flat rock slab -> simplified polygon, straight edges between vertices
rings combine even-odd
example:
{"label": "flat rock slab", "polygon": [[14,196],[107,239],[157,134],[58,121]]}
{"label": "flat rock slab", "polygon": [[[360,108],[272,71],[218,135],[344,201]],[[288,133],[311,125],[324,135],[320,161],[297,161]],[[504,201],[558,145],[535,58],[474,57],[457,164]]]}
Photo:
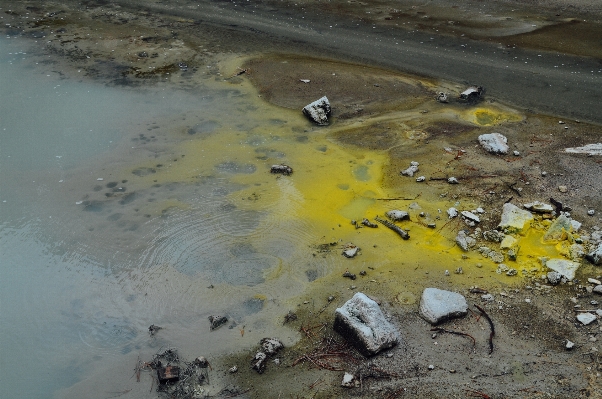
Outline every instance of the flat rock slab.
{"label": "flat rock slab", "polygon": [[341,307],[336,309],[335,314],[334,330],[348,340],[363,354],[367,356],[371,356],[376,354],[383,350],[394,346],[401,341],[399,333],[395,327],[387,321],[378,304],[359,291]]}
{"label": "flat rock slab", "polygon": [[572,228],[571,219],[564,215],[560,215],[559,217],[555,219],[548,229],[543,238],[544,242],[554,242],[561,241],[567,238],[567,233],[571,231]]}
{"label": "flat rock slab", "polygon": [[328,125],[328,117],[331,113],[331,109],[330,104],[328,98],[325,96],[305,106],[302,111],[308,118],[314,122],[319,125]]}
{"label": "flat rock slab", "polygon": [[580,267],[580,263],[563,259],[549,259],[546,263],[546,267],[552,270],[557,272],[569,280],[573,280],[575,277],[575,272]]}
{"label": "flat rock slab", "polygon": [[525,224],[530,223],[533,219],[533,215],[528,211],[522,209],[510,203],[504,203],[502,211],[501,220],[498,227],[502,229],[507,233],[521,233],[525,228]]}
{"label": "flat rock slab", "polygon": [[423,292],[420,305],[420,314],[425,320],[434,325],[450,319],[467,315],[468,305],[463,295],[454,292],[432,288],[426,288]]}
{"label": "flat rock slab", "polygon": [[478,137],[479,142],[484,149],[490,153],[495,154],[507,154],[509,148],[507,144],[507,138],[503,135],[499,133],[491,133],[489,134],[483,134]]}
{"label": "flat rock slab", "polygon": [[582,324],[587,325],[591,323],[597,319],[596,315],[595,315],[591,313],[588,312],[584,313],[579,313],[581,314],[577,315],[577,318]]}

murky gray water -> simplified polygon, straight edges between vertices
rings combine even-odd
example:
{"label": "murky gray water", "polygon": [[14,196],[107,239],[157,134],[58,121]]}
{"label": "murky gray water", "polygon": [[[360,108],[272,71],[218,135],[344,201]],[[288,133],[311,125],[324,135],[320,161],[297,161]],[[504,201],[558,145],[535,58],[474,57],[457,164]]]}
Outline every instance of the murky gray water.
{"label": "murky gray water", "polygon": [[[323,274],[324,264],[296,265],[292,277],[266,286],[265,271],[280,269],[283,259],[292,259],[295,250],[283,242],[307,240],[302,222],[292,222],[287,231],[278,230],[278,218],[270,218],[260,209],[238,209],[227,197],[246,187],[238,177],[256,174],[261,165],[238,160],[230,154],[219,155],[207,170],[193,172],[192,182],[184,182],[179,174],[148,181],[185,158],[172,152],[183,141],[211,136],[224,126],[215,115],[228,113],[228,124],[249,132],[241,141],[252,148],[250,159],[285,156],[272,148],[266,138],[252,129],[257,126],[236,90],[193,92],[159,87],[141,90],[110,87],[75,78],[63,79],[50,65],[36,64],[25,42],[14,39],[0,39],[0,309],[0,397],[110,397],[131,379],[138,356],[148,359],[161,348],[175,344],[190,357],[222,353],[239,345],[241,335],[235,325],[245,323],[249,342],[256,342],[268,324],[259,311],[268,307],[266,299],[297,292],[303,281]],[[208,334],[208,314],[228,314],[232,323],[218,334]],[[147,329],[152,323],[164,327],[159,337],[150,339]],[[147,383],[130,397],[147,397],[149,387]],[[282,181],[278,192],[290,192],[292,188]]]}

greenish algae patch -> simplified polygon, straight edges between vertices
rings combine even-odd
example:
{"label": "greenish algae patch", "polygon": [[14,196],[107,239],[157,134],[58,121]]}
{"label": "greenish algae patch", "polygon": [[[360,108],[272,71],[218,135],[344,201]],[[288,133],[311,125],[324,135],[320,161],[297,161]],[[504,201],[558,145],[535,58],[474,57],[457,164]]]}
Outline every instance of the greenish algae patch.
{"label": "greenish algae patch", "polygon": [[478,107],[467,112],[465,115],[466,120],[481,126],[491,126],[498,125],[509,122],[519,122],[524,119],[520,114],[508,110],[504,110],[492,107]]}

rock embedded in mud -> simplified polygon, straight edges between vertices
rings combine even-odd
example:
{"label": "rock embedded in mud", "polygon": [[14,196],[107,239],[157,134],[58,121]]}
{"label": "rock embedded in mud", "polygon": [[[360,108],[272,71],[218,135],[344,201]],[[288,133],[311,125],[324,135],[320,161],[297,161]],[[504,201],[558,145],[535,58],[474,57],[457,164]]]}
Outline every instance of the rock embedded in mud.
{"label": "rock embedded in mud", "polygon": [[465,316],[468,310],[468,306],[464,297],[460,294],[454,292],[432,288],[426,288],[423,292],[420,305],[420,314],[425,320],[434,325],[450,319]]}
{"label": "rock embedded in mud", "polygon": [[336,331],[355,346],[361,353],[367,356],[372,356],[383,350],[394,346],[399,343],[401,339],[399,333],[395,327],[387,321],[378,304],[363,293],[358,292],[341,307],[336,309],[335,313],[334,330]]}
{"label": "rock embedded in mud", "polygon": [[207,317],[210,322],[210,330],[214,330],[218,328],[224,324],[227,323],[228,320],[226,316],[216,316],[212,315]]}
{"label": "rock embedded in mud", "polygon": [[278,165],[272,165],[270,171],[270,173],[277,174],[290,175],[293,173],[293,169],[289,166],[287,165],[282,164]]}
{"label": "rock embedded in mud", "polygon": [[352,373],[345,372],[341,383],[341,387],[352,388],[357,386],[357,382],[355,377]]}
{"label": "rock embedded in mud", "polygon": [[503,135],[499,133],[491,133],[489,134],[483,134],[478,137],[479,142],[484,149],[490,153],[495,154],[507,154],[509,148],[507,144],[507,138]]}
{"label": "rock embedded in mud", "polygon": [[476,245],[476,240],[468,235],[466,231],[462,230],[457,234],[456,238],[456,242],[460,248],[464,251],[468,251],[473,247]]}
{"label": "rock embedded in mud", "polygon": [[323,126],[328,124],[328,118],[331,112],[330,104],[328,98],[325,96],[305,106],[302,111],[310,120],[319,125]]}
{"label": "rock embedded in mud", "polygon": [[547,279],[550,284],[555,285],[559,284],[560,283],[563,275],[555,271],[552,271],[547,273]]}
{"label": "rock embedded in mud", "polygon": [[502,211],[501,220],[498,226],[498,228],[502,229],[505,233],[522,233],[526,229],[525,225],[533,220],[533,215],[529,211],[523,210],[514,205],[510,203],[504,203]]}
{"label": "rock embedded in mud", "polygon": [[522,205],[530,211],[540,213],[550,213],[554,211],[554,209],[551,204],[547,204],[539,201],[536,201]]}
{"label": "rock embedded in mud", "polygon": [[599,294],[601,294],[602,296],[602,285],[597,285],[597,286],[593,288],[592,292]]}
{"label": "rock embedded in mud", "polygon": [[266,365],[267,356],[264,352],[258,351],[255,355],[252,361],[252,369],[256,370],[259,374],[261,374],[265,371]]}
{"label": "rock embedded in mud", "polygon": [[263,338],[260,342],[260,344],[263,350],[263,352],[270,356],[274,355],[275,354],[279,351],[284,348],[284,347],[283,343],[279,340],[275,338]]}
{"label": "rock embedded in mud", "polygon": [[478,216],[471,212],[467,211],[462,211],[461,214],[464,219],[471,221],[475,223],[480,223],[480,219]]}
{"label": "rock embedded in mud", "polygon": [[588,260],[595,265],[599,265],[602,264],[602,243],[599,243],[595,249],[591,252],[586,255],[586,259]]}
{"label": "rock embedded in mud", "polygon": [[575,277],[575,272],[580,267],[580,263],[563,259],[558,258],[556,259],[551,259],[547,260],[545,265],[550,269],[557,272],[569,280],[573,280]]}

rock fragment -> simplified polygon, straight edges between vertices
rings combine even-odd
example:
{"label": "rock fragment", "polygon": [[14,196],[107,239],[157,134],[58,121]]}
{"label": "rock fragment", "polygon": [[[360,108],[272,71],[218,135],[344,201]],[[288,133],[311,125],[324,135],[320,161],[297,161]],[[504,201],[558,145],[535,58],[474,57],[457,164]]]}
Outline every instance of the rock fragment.
{"label": "rock fragment", "polygon": [[583,325],[587,325],[591,323],[597,319],[596,315],[593,314],[588,312],[585,312],[578,315],[577,314],[577,318]]}
{"label": "rock fragment", "polygon": [[507,138],[503,135],[499,133],[491,133],[489,134],[483,134],[478,137],[479,142],[484,149],[488,152],[494,154],[507,154],[509,148],[507,144]]}
{"label": "rock fragment", "polygon": [[282,164],[278,165],[272,165],[270,171],[270,173],[277,174],[290,175],[293,173],[293,169],[289,166],[287,165]]}
{"label": "rock fragment", "polygon": [[602,264],[602,243],[599,243],[595,249],[591,252],[586,255],[586,259],[588,260],[595,265],[599,265]]}
{"label": "rock fragment", "polygon": [[310,120],[319,125],[328,125],[328,118],[331,112],[331,109],[329,101],[327,97],[323,95],[323,97],[305,106],[302,111]]}
{"label": "rock fragment", "polygon": [[545,234],[543,238],[544,242],[554,242],[561,241],[567,238],[568,234],[572,228],[571,219],[566,216],[562,214],[552,223]]}
{"label": "rock fragment", "polygon": [[400,172],[402,173],[400,174],[411,177],[420,169],[418,169],[419,163],[415,161],[413,161],[410,163],[410,167]]}
{"label": "rock fragment", "polygon": [[550,213],[554,211],[554,209],[551,204],[547,204],[539,201],[536,201],[522,205],[530,211],[540,213]]}
{"label": "rock fragment", "polygon": [[573,280],[575,277],[575,272],[580,267],[580,263],[563,259],[556,258],[558,259],[550,259],[546,261],[546,267],[552,270],[557,272],[569,280]]}
{"label": "rock fragment", "polygon": [[602,296],[602,285],[597,285],[597,286],[593,288],[592,292],[599,294],[601,294]]}
{"label": "rock fragment", "polygon": [[559,273],[555,271],[551,271],[547,273],[547,278],[549,283],[553,285],[556,285],[560,283],[562,278],[562,275]]}
{"label": "rock fragment", "polygon": [[395,345],[401,340],[399,333],[395,327],[387,321],[378,304],[359,291],[341,307],[336,309],[335,314],[334,330],[348,340],[362,353],[367,356],[371,356]]}
{"label": "rock fragment", "polygon": [[458,216],[458,210],[456,209],[457,208],[451,207],[447,210],[448,218],[450,219],[454,218]]}
{"label": "rock fragment", "polygon": [[456,238],[456,242],[460,248],[464,251],[468,251],[473,247],[476,245],[476,240],[468,235],[465,230],[461,230],[457,235]]}
{"label": "rock fragment", "polygon": [[345,371],[341,385],[342,387],[351,388],[355,387],[356,385],[356,380],[354,375],[350,373],[346,372]]}
{"label": "rock fragment", "polygon": [[426,288],[423,292],[420,305],[420,314],[425,320],[434,325],[449,319],[467,315],[468,306],[464,297],[460,294],[454,292],[432,288]]}
{"label": "rock fragment", "polygon": [[410,218],[409,213],[404,211],[398,210],[390,210],[385,213],[386,216],[392,221],[396,221],[409,220]]}
{"label": "rock fragment", "polygon": [[525,225],[533,220],[533,215],[529,211],[523,210],[514,205],[510,203],[504,203],[502,211],[501,220],[498,226],[502,230],[507,233],[522,233],[526,229]]}
{"label": "rock fragment", "polygon": [[480,223],[480,219],[478,216],[471,212],[467,211],[462,211],[461,213],[462,217],[476,223]]}

